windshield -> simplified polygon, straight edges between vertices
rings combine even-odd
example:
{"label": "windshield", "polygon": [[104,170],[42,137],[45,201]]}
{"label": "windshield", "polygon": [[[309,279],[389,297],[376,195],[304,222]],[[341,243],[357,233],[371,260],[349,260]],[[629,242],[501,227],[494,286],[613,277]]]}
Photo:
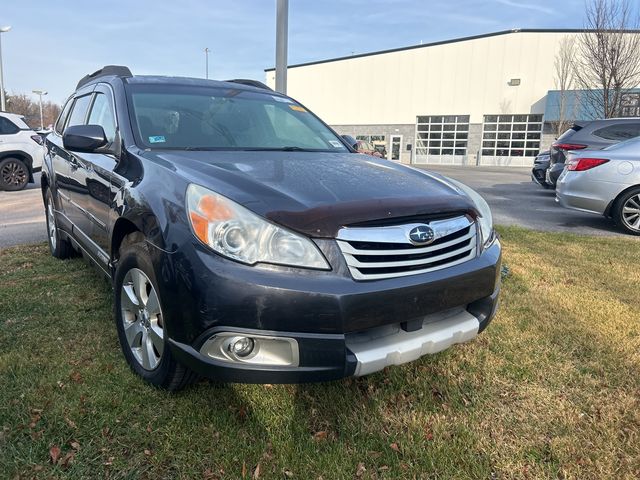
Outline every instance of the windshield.
{"label": "windshield", "polygon": [[300,150],[342,152],[348,151],[340,139],[317,118],[303,107],[288,98],[273,94],[238,89],[167,85],[129,85],[134,124],[133,128],[138,142],[146,148],[165,149],[209,150]]}

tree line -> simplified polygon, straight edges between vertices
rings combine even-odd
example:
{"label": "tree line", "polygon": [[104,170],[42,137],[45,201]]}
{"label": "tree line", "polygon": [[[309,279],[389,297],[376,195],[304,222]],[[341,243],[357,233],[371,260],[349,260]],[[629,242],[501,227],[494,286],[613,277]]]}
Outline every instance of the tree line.
{"label": "tree line", "polygon": [[[561,43],[555,58],[555,80],[558,93],[558,118],[556,128],[558,136],[569,128],[578,115],[585,115],[591,118],[613,118],[621,115],[625,106],[640,84],[640,14],[635,1],[625,0],[591,0],[586,3],[584,31],[576,37],[567,37]],[[578,97],[571,99],[569,92],[575,90]],[[579,105],[583,106],[582,112],[578,112]]]}
{"label": "tree line", "polygon": [[[21,94],[6,94],[6,111],[9,113],[15,113],[23,116],[26,122],[31,128],[40,129],[40,114],[39,97],[33,95]],[[55,102],[43,100],[43,124],[45,129],[54,124],[61,110],[61,106]]]}

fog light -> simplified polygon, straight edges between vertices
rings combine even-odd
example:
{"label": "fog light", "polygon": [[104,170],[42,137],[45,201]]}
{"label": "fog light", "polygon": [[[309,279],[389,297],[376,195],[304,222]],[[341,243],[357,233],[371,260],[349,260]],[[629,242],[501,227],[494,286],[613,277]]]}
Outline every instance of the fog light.
{"label": "fog light", "polygon": [[[295,367],[299,365],[299,350],[297,341],[293,338],[273,336],[241,332],[217,332],[205,341],[200,349],[200,353],[216,360],[233,363],[270,366],[284,366]],[[242,336],[249,334],[252,336]]]}
{"label": "fog light", "polygon": [[238,357],[242,358],[246,357],[252,353],[255,345],[254,340],[248,337],[236,337],[231,339],[229,343],[229,351]]}

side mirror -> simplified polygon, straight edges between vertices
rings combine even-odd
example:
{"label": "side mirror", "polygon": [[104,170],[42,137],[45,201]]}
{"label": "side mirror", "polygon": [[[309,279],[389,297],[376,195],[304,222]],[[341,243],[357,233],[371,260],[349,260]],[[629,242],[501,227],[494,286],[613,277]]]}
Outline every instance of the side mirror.
{"label": "side mirror", "polygon": [[77,152],[92,153],[108,144],[108,142],[103,127],[99,125],[75,125],[66,128],[63,135],[63,145],[65,149]]}

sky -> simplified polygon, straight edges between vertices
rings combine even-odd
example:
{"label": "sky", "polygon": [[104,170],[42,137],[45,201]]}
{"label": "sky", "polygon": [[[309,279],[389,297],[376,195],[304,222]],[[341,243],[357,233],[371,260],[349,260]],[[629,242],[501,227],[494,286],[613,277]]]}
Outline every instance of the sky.
{"label": "sky", "polygon": [[[28,93],[35,89],[48,90],[50,100],[61,103],[72,93],[79,78],[108,64],[127,65],[136,74],[153,74],[205,77],[205,47],[209,48],[209,76],[214,79],[251,78],[265,81],[264,69],[273,67],[275,62],[275,0],[110,0],[98,2],[91,0],[58,0],[51,2],[40,0],[1,0],[0,26],[10,25],[12,30],[1,35],[5,89],[11,93]],[[289,64],[300,63],[517,28],[580,28],[583,24],[583,0],[289,0]]]}

